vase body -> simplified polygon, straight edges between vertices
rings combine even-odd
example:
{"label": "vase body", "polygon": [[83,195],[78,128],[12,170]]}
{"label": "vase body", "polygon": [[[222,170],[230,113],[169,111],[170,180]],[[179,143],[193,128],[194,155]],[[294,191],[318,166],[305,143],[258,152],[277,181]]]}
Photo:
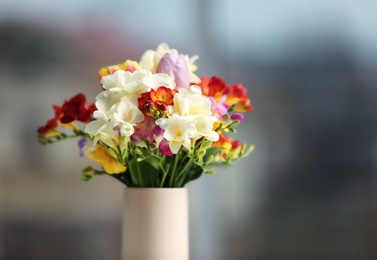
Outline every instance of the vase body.
{"label": "vase body", "polygon": [[123,235],[122,250],[123,260],[189,260],[188,210],[188,193],[186,188],[125,188],[124,195]]}

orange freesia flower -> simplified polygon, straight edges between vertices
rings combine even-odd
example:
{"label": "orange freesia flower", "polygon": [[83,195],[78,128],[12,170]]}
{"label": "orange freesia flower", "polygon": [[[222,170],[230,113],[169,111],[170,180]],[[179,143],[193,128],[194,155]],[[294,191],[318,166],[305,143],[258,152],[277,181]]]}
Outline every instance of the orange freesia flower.
{"label": "orange freesia flower", "polygon": [[230,105],[228,106],[233,106],[233,110],[236,111],[243,112],[247,112],[252,110],[252,106],[246,92],[247,92],[245,87],[241,84],[236,84],[229,89],[229,92],[225,100],[225,104]]}
{"label": "orange freesia flower", "polygon": [[126,167],[123,165],[118,163],[115,158],[110,155],[104,148],[100,147],[99,147],[92,151],[87,151],[85,154],[88,158],[101,164],[105,172],[109,174],[118,174],[126,171]]}
{"label": "orange freesia flower", "polygon": [[156,91],[152,89],[150,93],[150,96],[153,102],[160,105],[172,105],[173,103],[174,96],[177,92],[177,90],[173,90],[166,87],[159,87]]}

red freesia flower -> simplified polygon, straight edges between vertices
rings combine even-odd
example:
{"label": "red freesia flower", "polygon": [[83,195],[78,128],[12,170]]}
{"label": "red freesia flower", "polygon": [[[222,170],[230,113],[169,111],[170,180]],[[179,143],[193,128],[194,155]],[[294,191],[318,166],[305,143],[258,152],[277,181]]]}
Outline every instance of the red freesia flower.
{"label": "red freesia flower", "polygon": [[214,76],[209,79],[208,77],[204,76],[201,79],[200,87],[202,90],[203,95],[210,96],[208,97],[212,97],[218,102],[219,102],[222,96],[226,95],[228,91],[228,86],[225,82],[224,80],[217,76]]}
{"label": "red freesia flower", "polygon": [[138,108],[145,114],[149,116],[153,116],[151,109],[152,108],[156,107],[156,105],[151,98],[150,93],[151,92],[145,92],[147,93],[142,93],[140,97],[138,99]]}
{"label": "red freesia flower", "polygon": [[73,122],[73,121],[77,120],[82,122],[87,123],[92,119],[92,115],[96,108],[94,104],[88,105],[85,96],[82,94],[78,94],[72,98],[69,101],[65,101],[62,107],[60,107],[57,105],[52,105],[55,112],[54,118],[48,120],[46,124],[42,126],[37,129],[38,134],[42,136],[55,136],[61,133],[55,129],[59,126],[69,127],[75,129],[77,128]]}
{"label": "red freesia flower", "polygon": [[86,99],[84,95],[80,93],[73,97],[68,101],[65,101],[61,109],[62,109],[63,115],[60,119],[61,123],[65,124],[70,123],[76,120],[81,121],[79,122],[87,123],[91,121],[93,112],[97,109],[96,108],[94,104],[88,105],[86,101]]}

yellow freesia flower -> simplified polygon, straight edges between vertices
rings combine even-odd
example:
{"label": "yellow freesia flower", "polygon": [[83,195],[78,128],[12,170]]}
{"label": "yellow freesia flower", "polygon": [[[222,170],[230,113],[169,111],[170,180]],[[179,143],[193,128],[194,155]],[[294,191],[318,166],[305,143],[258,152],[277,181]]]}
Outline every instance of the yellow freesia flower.
{"label": "yellow freesia flower", "polygon": [[104,148],[100,147],[99,147],[94,150],[85,152],[87,153],[84,154],[90,159],[101,164],[105,172],[109,174],[117,174],[122,173],[126,171],[126,167],[123,165],[118,163],[115,158],[110,155]]}

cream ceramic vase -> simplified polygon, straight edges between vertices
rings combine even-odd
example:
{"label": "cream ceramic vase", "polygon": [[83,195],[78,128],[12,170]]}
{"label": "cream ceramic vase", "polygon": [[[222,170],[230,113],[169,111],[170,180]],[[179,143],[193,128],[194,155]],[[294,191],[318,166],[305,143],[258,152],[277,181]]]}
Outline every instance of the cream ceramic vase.
{"label": "cream ceramic vase", "polygon": [[189,240],[188,223],[188,193],[186,188],[125,188],[124,197],[124,213],[123,226],[122,257],[123,260],[189,260]]}

